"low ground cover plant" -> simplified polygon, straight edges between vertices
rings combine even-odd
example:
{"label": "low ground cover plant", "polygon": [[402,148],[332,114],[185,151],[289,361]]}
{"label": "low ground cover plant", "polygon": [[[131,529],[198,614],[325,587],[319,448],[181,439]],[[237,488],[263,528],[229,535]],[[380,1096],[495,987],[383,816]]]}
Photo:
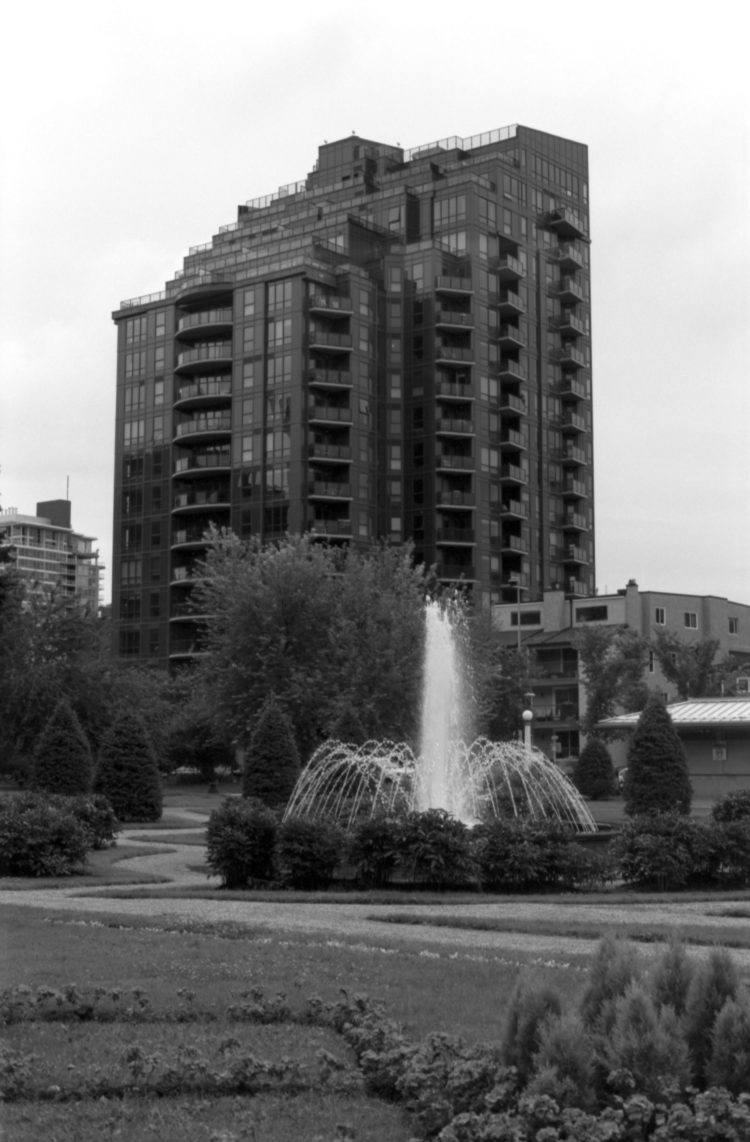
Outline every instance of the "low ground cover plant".
{"label": "low ground cover plant", "polygon": [[[0,1056],[0,1077],[7,1109],[18,1122],[24,1107],[75,1102],[76,1113],[95,1100],[142,1100],[160,1094],[163,1106],[185,1106],[185,1098],[282,1095],[293,1101],[324,1091],[348,1099],[349,1115],[367,1117],[377,1105],[382,1107],[381,1133],[357,1133],[355,1137],[436,1139],[440,1142],[489,1142],[493,1139],[542,1142],[579,1138],[585,1142],[700,1142],[709,1139],[743,1142],[750,1136],[750,1095],[745,1090],[750,1044],[750,1000],[727,953],[717,948],[702,962],[689,961],[680,945],[672,944],[657,961],[646,961],[626,942],[607,940],[600,945],[584,989],[557,990],[536,973],[520,980],[507,1005],[498,1007],[496,1034],[492,1043],[474,1044],[446,1031],[412,1039],[375,1000],[343,992],[331,1003],[314,996],[295,1002],[253,986],[221,1011],[195,1011],[195,995],[180,990],[170,1011],[158,1013],[141,990],[14,988],[0,994],[0,1014],[5,1044]],[[228,1123],[229,1138],[238,1138],[239,1118]]]}

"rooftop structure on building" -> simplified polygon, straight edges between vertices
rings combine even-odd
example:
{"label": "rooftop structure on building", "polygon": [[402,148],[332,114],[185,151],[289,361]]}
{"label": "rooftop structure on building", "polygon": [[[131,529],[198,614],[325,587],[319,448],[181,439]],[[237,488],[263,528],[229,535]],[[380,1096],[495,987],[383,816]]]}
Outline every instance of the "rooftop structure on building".
{"label": "rooftop structure on building", "polygon": [[4,542],[13,546],[15,566],[27,583],[30,591],[40,594],[52,594],[69,599],[81,607],[96,613],[99,605],[101,578],[104,568],[99,562],[99,551],[94,546],[96,540],[74,530],[71,521],[71,503],[67,498],[36,503],[36,515],[22,515],[13,507],[0,512],[0,533],[4,533]]}
{"label": "rooftop structure on building", "polygon": [[123,301],[113,316],[118,328],[113,604],[116,654],[176,664],[199,652],[200,619],[190,608],[191,587],[210,523],[265,541],[305,531],[328,543],[413,542],[416,559],[434,567],[441,583],[465,587],[483,606],[516,598],[537,599],[554,582],[576,597],[593,593],[594,573],[588,162],[585,145],[521,126],[511,126],[466,139],[453,137],[410,150],[354,136],[322,145],[308,178],[240,206],[236,220],[190,251],[164,291]]}

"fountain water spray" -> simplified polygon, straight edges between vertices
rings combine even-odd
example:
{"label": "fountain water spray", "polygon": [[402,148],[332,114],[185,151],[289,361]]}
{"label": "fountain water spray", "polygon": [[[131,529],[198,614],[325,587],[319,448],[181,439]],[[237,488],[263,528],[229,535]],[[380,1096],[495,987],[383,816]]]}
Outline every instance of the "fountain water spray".
{"label": "fountain water spray", "polygon": [[519,742],[493,742],[480,737],[467,746],[467,699],[456,631],[456,614],[452,608],[431,600],[425,607],[425,657],[420,746],[417,756],[405,742],[369,741],[360,747],[336,741],[325,742],[314,754],[300,776],[284,815],[334,819],[348,829],[364,816],[442,809],[468,824],[505,817],[558,820],[580,832],[596,832],[596,825],[582,797],[560,769],[536,748],[527,749]]}

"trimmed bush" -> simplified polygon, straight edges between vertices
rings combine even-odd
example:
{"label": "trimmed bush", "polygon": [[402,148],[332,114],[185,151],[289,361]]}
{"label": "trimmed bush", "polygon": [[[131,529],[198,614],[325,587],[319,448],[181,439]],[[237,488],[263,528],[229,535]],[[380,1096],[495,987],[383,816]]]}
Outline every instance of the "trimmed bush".
{"label": "trimmed bush", "polygon": [[291,723],[275,698],[271,695],[262,708],[250,740],[244,764],[242,787],[243,797],[259,799],[272,808],[284,809],[296,783],[300,768],[299,756],[295,742]]}
{"label": "trimmed bush", "polygon": [[609,752],[604,742],[596,737],[590,737],[578,758],[573,774],[573,783],[584,797],[594,800],[612,795],[614,786],[614,770]]}
{"label": "trimmed bush", "polygon": [[231,889],[244,887],[255,881],[267,881],[272,877],[274,851],[278,822],[274,812],[257,799],[228,798],[210,816],[207,828],[207,862],[212,871],[222,877],[223,886]]}
{"label": "trimmed bush", "polygon": [[306,890],[327,888],[332,881],[336,867],[344,852],[344,837],[341,831],[330,822],[299,817],[294,817],[283,821],[278,830],[276,848],[276,860],[278,871],[283,883],[289,887]]}
{"label": "trimmed bush", "polygon": [[114,845],[118,828],[118,821],[109,800],[101,794],[89,794],[84,796],[72,797],[50,796],[45,799],[63,811],[71,813],[82,826],[86,834],[88,847],[95,850],[100,850]]}
{"label": "trimmed bush", "polygon": [[395,870],[399,856],[402,830],[400,822],[394,818],[385,816],[374,816],[358,823],[347,839],[347,860],[354,868],[358,880],[365,888],[383,888],[389,883]]}
{"label": "trimmed bush", "polygon": [[81,869],[84,864],[89,838],[85,829],[72,813],[49,801],[41,795],[27,793],[0,801],[0,876],[54,877],[71,875]]}
{"label": "trimmed bush", "polygon": [[57,794],[68,795],[86,794],[92,789],[93,763],[89,743],[77,717],[67,702],[61,700],[55,707],[36,744],[33,767],[32,784],[36,790]]}
{"label": "trimmed bush", "polygon": [[439,889],[457,885],[475,885],[477,880],[477,864],[474,856],[471,834],[465,825],[443,809],[431,809],[423,812],[411,812],[404,819],[401,832],[400,851],[402,867],[413,882]]}
{"label": "trimmed bush", "polygon": [[712,819],[718,823],[726,823],[740,821],[750,821],[750,790],[745,789],[729,793],[717,800],[713,806],[711,812]]}
{"label": "trimmed bush", "polygon": [[154,749],[141,720],[130,713],[122,713],[106,733],[102,742],[95,785],[96,791],[108,798],[118,819],[122,821],[149,821],[161,819],[162,811],[162,793],[158,763]]}
{"label": "trimmed bush", "polygon": [[738,818],[724,822],[711,821],[705,826],[709,848],[708,877],[711,881],[721,887],[750,887],[750,820]]}
{"label": "trimmed bush", "polygon": [[628,751],[628,763],[624,786],[625,810],[628,815],[675,811],[687,815],[690,810],[692,792],[684,749],[665,706],[658,696],[652,694],[641,714]]}
{"label": "trimmed bush", "polygon": [[624,824],[614,846],[623,879],[630,884],[662,890],[681,888],[691,881],[704,881],[709,878],[712,864],[716,861],[710,828],[677,812],[659,812],[631,818]]}
{"label": "trimmed bush", "polygon": [[577,833],[555,821],[534,821],[522,819],[501,819],[475,828],[473,835],[479,868],[479,875],[483,889],[496,892],[535,891],[551,888],[570,890],[607,879],[604,856],[595,854],[575,842]]}

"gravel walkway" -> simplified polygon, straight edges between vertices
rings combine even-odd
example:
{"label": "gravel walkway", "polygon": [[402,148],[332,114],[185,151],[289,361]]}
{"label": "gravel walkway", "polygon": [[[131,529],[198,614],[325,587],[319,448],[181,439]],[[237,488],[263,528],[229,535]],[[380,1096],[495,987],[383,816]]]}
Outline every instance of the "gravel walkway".
{"label": "gravel walkway", "polygon": [[[343,904],[235,901],[230,894],[219,900],[188,900],[145,897],[131,900],[91,895],[103,889],[70,888],[31,890],[0,890],[0,909],[9,906],[31,907],[89,915],[113,915],[165,918],[187,922],[232,922],[275,933],[313,934],[376,945],[406,942],[434,948],[532,952],[545,958],[591,954],[597,941],[564,936],[485,931],[384,922],[383,917],[405,912],[405,908],[382,904]],[[458,917],[498,918],[507,921],[549,920],[558,922],[562,928],[571,922],[673,925],[677,932],[686,922],[696,927],[720,924],[726,932],[747,931],[748,918],[725,916],[734,906],[724,898],[716,904],[710,901],[644,905],[618,905],[525,901],[494,903],[466,903],[443,906],[419,904],[405,906],[410,914],[428,916],[442,912]],[[179,844],[181,832],[191,832],[207,818],[185,812],[186,829],[168,829],[170,840],[153,841],[155,847],[169,846],[172,851],[127,858],[133,871],[151,873],[168,879],[172,884],[204,888],[220,881],[190,869],[203,857],[199,847]],[[126,830],[118,839],[118,847],[144,847],[143,829]],[[750,972],[750,949],[732,952],[743,971]],[[750,902],[737,900],[735,908],[749,914]],[[705,949],[696,949],[695,954],[705,954]]]}

